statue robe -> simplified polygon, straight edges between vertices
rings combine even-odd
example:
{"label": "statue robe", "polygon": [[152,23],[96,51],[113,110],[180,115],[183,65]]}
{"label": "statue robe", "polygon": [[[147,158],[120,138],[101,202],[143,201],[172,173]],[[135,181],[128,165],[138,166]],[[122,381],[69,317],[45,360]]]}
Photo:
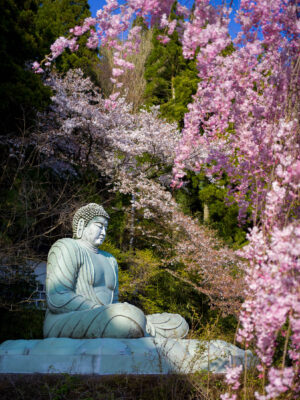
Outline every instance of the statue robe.
{"label": "statue robe", "polygon": [[46,313],[44,324],[44,337],[96,338],[106,337],[115,338],[137,338],[145,336],[156,336],[181,338],[187,335],[188,329],[188,324],[179,314],[154,314],[146,317],[142,311],[136,307],[127,303],[118,303],[118,266],[114,257],[109,253],[102,251],[96,254],[84,247],[78,240],[65,238],[57,241],[51,248],[49,252],[47,266],[46,291],[48,309]]}
{"label": "statue robe", "polygon": [[46,313],[44,324],[44,337],[94,338],[99,337],[144,337],[146,332],[146,318],[141,310],[134,306],[124,303],[118,303],[118,267],[115,258],[107,252],[99,251],[107,262],[105,267],[110,268],[113,275],[113,285],[110,300],[104,291],[101,297],[101,287],[95,287],[95,268],[103,269],[103,265],[94,265],[93,258],[95,254],[79,244],[77,240],[71,239],[61,239],[54,244],[49,252],[47,266],[46,291],[48,309]]}

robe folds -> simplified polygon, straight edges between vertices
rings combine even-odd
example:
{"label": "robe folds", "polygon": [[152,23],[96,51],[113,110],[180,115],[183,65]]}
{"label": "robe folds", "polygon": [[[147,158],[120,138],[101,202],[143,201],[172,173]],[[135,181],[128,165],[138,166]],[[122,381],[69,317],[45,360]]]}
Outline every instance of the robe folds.
{"label": "robe folds", "polygon": [[51,248],[48,256],[46,286],[47,309],[44,324],[44,337],[95,338],[107,337],[112,338],[137,338],[146,336],[183,337],[188,333],[188,326],[185,320],[178,314],[154,314],[146,317],[140,309],[127,303],[118,303],[118,266],[115,258],[109,253],[99,250],[99,257],[95,259],[95,254],[82,245],[75,239],[66,238],[57,241]]}

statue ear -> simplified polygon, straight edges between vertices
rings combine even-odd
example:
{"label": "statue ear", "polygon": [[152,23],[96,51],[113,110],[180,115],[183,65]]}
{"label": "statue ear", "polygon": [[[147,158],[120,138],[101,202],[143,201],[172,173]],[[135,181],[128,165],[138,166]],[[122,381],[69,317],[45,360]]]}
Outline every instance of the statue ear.
{"label": "statue ear", "polygon": [[83,218],[82,218],[80,219],[79,219],[77,227],[76,236],[79,240],[81,238],[83,233],[84,227],[84,225],[85,223]]}

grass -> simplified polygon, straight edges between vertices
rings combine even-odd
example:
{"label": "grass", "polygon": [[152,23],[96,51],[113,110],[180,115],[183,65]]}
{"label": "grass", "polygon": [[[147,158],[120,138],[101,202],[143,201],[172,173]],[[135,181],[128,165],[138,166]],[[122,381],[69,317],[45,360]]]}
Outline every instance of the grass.
{"label": "grass", "polygon": [[200,396],[199,389],[193,382],[193,377],[185,375],[129,375],[95,376],[45,375],[34,374],[32,375],[14,375],[8,374],[0,377],[0,392],[1,400],[65,400],[154,400],[159,399],[163,400],[184,399],[188,400],[205,398]]}
{"label": "grass", "polygon": [[[219,400],[221,394],[226,392],[227,388],[222,374],[209,374],[205,372],[185,375],[180,374],[158,375],[113,375],[107,376],[85,375],[51,374],[0,374],[0,400],[123,400]],[[252,385],[247,385],[247,400],[254,400],[254,392],[257,388],[258,383],[253,374],[248,378]],[[239,393],[239,399],[244,400],[246,396],[242,387]]]}

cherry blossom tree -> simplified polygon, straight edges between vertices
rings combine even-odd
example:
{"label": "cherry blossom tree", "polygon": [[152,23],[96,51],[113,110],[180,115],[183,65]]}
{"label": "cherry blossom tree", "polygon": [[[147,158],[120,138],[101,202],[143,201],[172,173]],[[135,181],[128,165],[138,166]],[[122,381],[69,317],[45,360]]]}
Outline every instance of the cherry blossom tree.
{"label": "cherry blossom tree", "polygon": [[[263,380],[269,380],[262,394],[256,393],[258,399],[272,399],[288,391],[297,392],[299,388],[300,341],[299,335],[300,311],[300,266],[299,262],[300,248],[299,211],[296,204],[299,194],[300,163],[299,144],[299,74],[300,70],[299,47],[299,11],[294,1],[242,1],[237,17],[242,29],[235,42],[236,47],[233,53],[225,57],[221,54],[229,44],[228,29],[228,11],[211,7],[208,1],[197,1],[193,20],[187,23],[183,36],[183,52],[186,57],[196,57],[200,80],[197,92],[186,116],[182,139],[177,149],[174,172],[176,185],[184,176],[186,167],[198,171],[203,168],[207,174],[216,178],[225,171],[230,178],[232,186],[231,191],[239,206],[241,222],[250,212],[254,227],[248,235],[249,244],[239,253],[250,262],[246,271],[246,297],[240,318],[241,324],[237,339],[248,347],[253,340],[260,362],[258,366]],[[282,334],[286,339],[280,367],[272,365],[278,338]],[[234,400],[237,394],[223,396]],[[238,385],[233,385],[233,389],[238,389]]]}
{"label": "cherry blossom tree", "polygon": [[[155,222],[155,227],[146,228],[138,224],[136,228],[139,236],[151,238],[153,244],[162,256],[165,264],[171,266],[182,262],[186,267],[186,273],[195,279],[184,278],[186,282],[209,297],[212,305],[218,306],[225,313],[237,313],[240,307],[242,287],[242,275],[235,278],[233,272],[239,262],[233,251],[223,245],[216,237],[214,232],[205,227],[201,227],[198,222],[183,213],[172,197],[164,182],[171,182],[172,176],[170,172],[174,161],[175,153],[180,137],[176,124],[170,124],[158,117],[158,108],[154,107],[151,111],[141,110],[137,113],[133,113],[133,107],[120,96],[114,103],[113,108],[101,95],[99,91],[80,70],[70,71],[63,78],[51,73],[47,83],[53,90],[52,105],[49,111],[39,116],[39,129],[32,135],[31,139],[45,159],[44,163],[60,173],[75,173],[76,165],[93,167],[102,174],[107,182],[107,190],[130,195],[134,200],[134,207],[144,218]],[[167,270],[181,280],[181,275],[168,268]]]}
{"label": "cherry blossom tree", "polygon": [[[175,28],[181,33],[184,57],[196,58],[200,81],[196,93],[185,117],[182,135],[176,146],[173,186],[179,186],[184,179],[186,169],[197,171],[203,170],[215,180],[225,172],[231,181],[231,193],[239,206],[241,222],[251,215],[253,227],[248,236],[249,244],[239,253],[249,262],[246,271],[246,296],[241,315],[241,327],[238,333],[238,340],[248,346],[253,342],[260,362],[258,366],[263,382],[267,381],[263,393],[257,393],[256,398],[262,400],[273,399],[288,391],[298,393],[300,389],[299,377],[300,357],[300,291],[300,236],[298,199],[299,195],[300,162],[299,151],[299,125],[300,39],[299,5],[295,0],[242,0],[236,17],[242,28],[234,42],[234,52],[227,52],[231,41],[228,31],[230,10],[226,6],[213,7],[208,0],[196,0],[192,18],[188,20],[188,11],[180,6],[176,9],[186,17],[174,27],[168,17],[172,1],[144,0],[127,0],[121,6],[117,0],[107,0],[107,5],[97,13],[97,19],[89,19],[80,27],[75,27],[68,38],[60,38],[52,45],[50,55],[45,58],[45,65],[50,64],[65,48],[76,49],[76,37],[83,32],[91,31],[87,45],[94,48],[100,43],[110,46],[114,51],[114,66],[111,80],[116,86],[116,90],[105,104],[106,109],[118,110],[118,77],[123,75],[124,69],[133,67],[126,59],[127,55],[138,50],[140,27],[130,28],[132,18],[138,14],[151,24],[158,23],[166,32],[159,39],[166,44],[169,36]],[[280,366],[274,364],[274,357],[279,335],[286,337]],[[232,385],[233,394],[224,394],[223,399],[237,399],[238,383]],[[228,383],[236,382],[241,371],[228,372]],[[128,40],[121,42],[118,35],[128,30]],[[121,136],[115,141],[126,147],[126,141]],[[41,71],[41,64],[35,63],[34,70]],[[170,153],[164,153],[164,157],[172,157]]]}

